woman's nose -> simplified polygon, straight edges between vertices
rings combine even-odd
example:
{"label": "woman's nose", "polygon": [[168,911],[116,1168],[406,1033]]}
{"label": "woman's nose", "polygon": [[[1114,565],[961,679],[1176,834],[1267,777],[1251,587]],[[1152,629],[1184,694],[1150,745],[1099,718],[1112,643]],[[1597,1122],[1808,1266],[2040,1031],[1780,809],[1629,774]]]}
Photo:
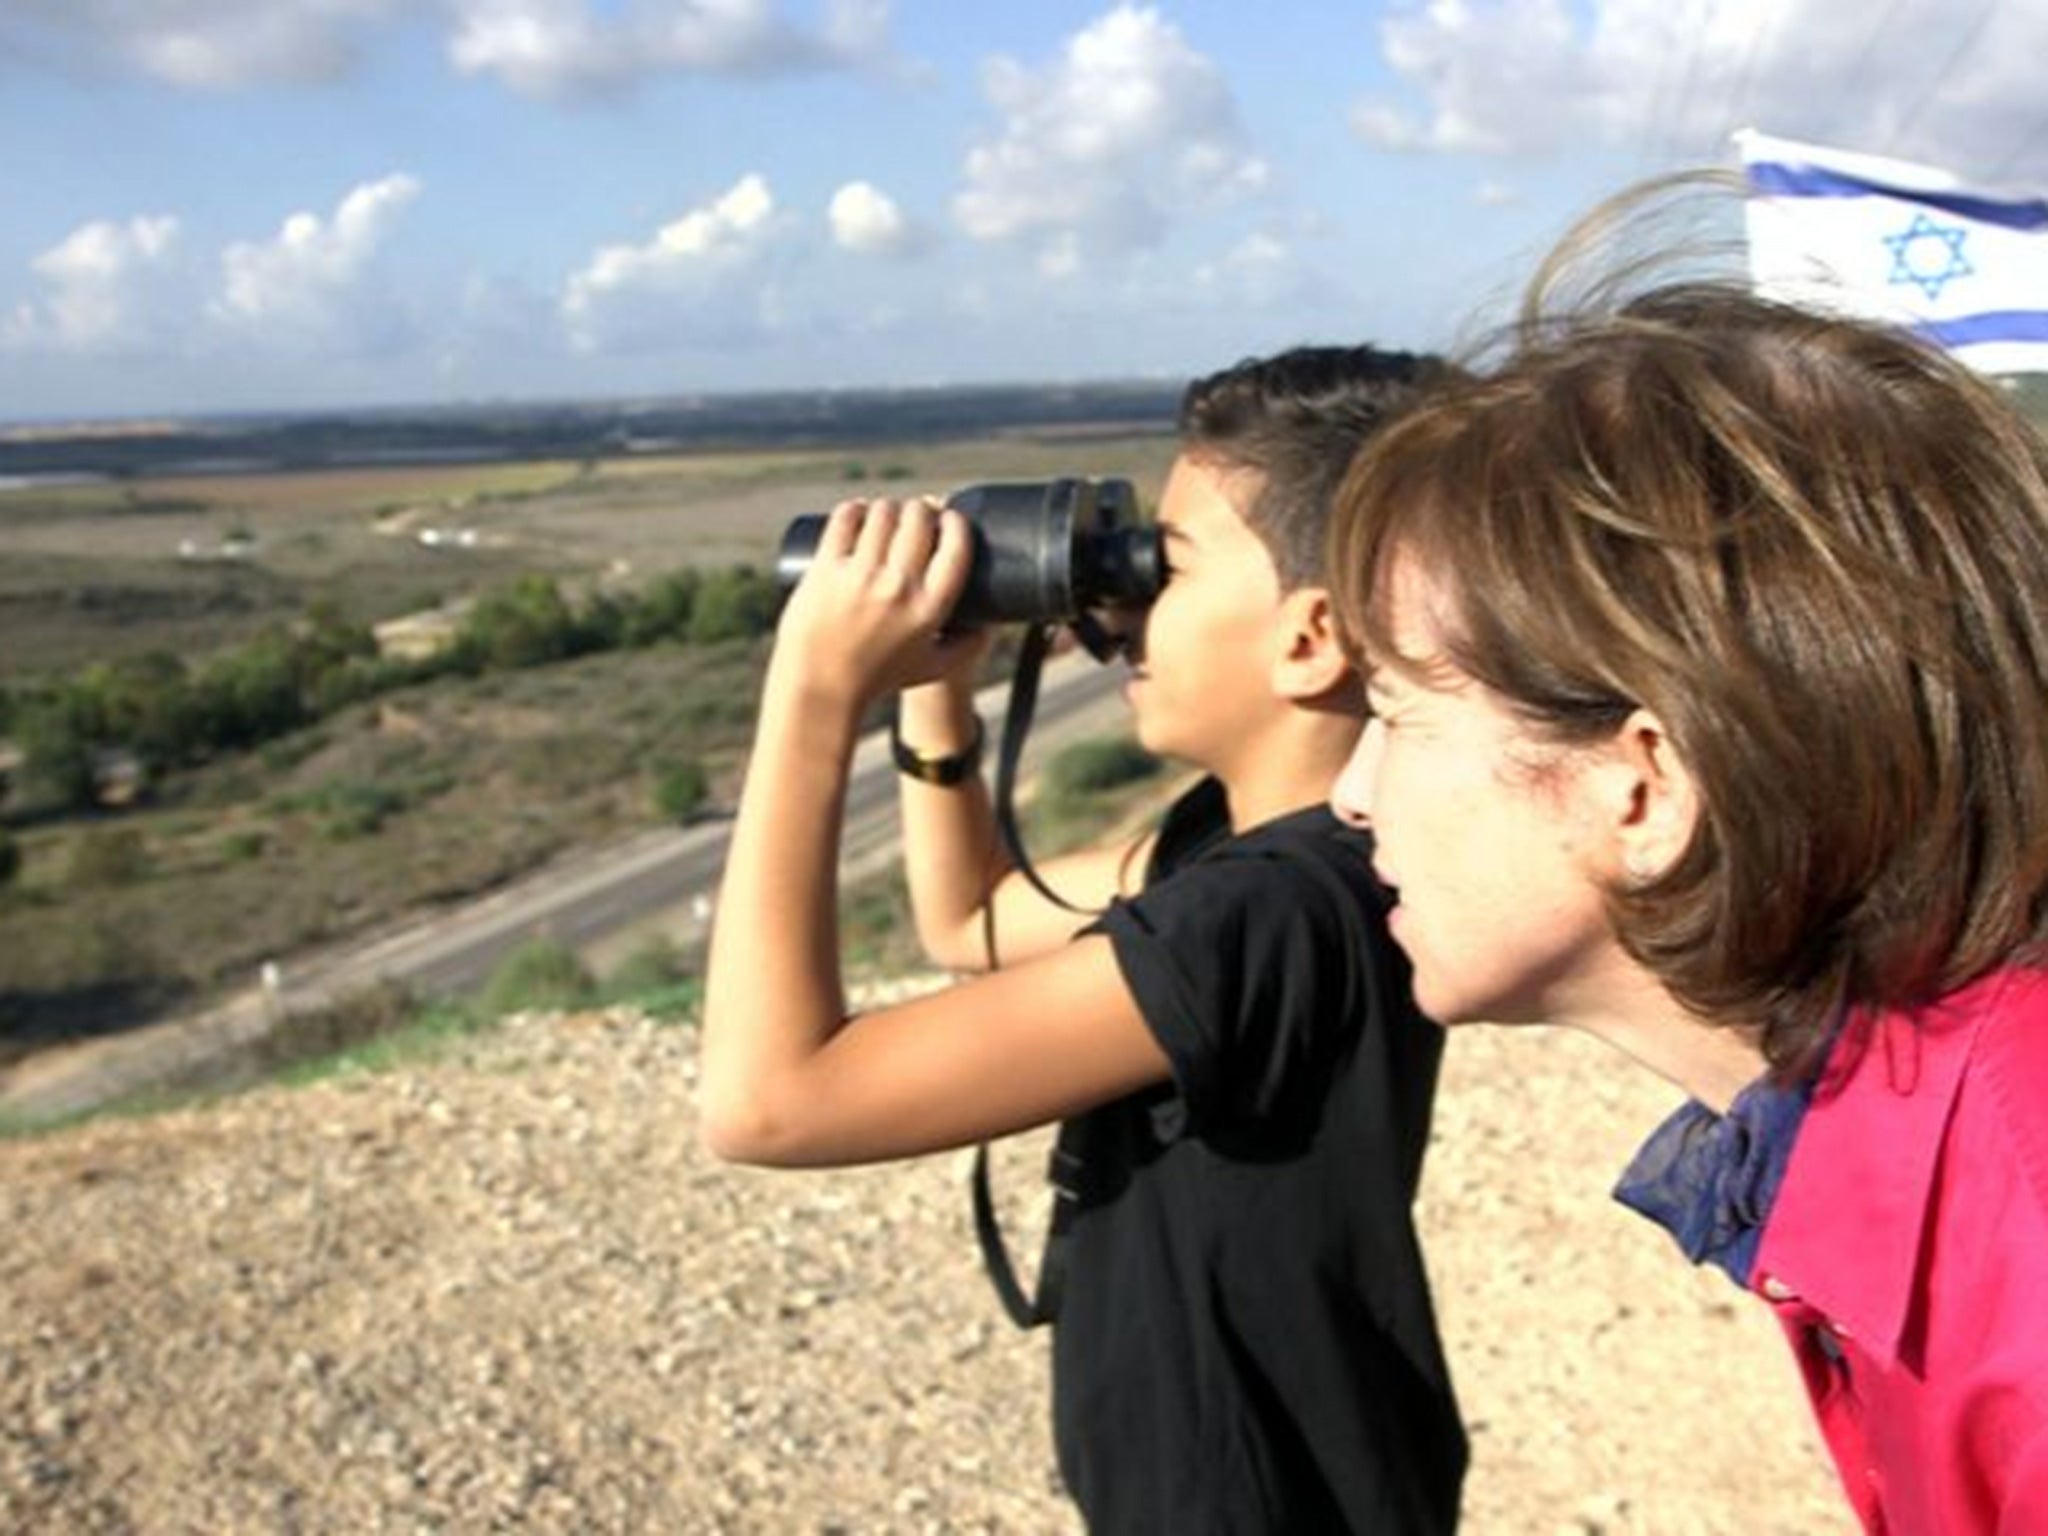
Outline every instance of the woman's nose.
{"label": "woman's nose", "polygon": [[1371,826],[1371,801],[1380,748],[1380,739],[1384,729],[1377,720],[1370,720],[1331,789],[1330,804],[1333,813],[1347,825],[1361,829]]}

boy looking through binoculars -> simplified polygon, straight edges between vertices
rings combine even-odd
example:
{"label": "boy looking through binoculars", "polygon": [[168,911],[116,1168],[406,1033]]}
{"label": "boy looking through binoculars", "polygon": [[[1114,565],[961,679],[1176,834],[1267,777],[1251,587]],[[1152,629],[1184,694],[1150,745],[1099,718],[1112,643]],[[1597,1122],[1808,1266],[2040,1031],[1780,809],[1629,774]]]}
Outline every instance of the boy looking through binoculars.
{"label": "boy looking through binoculars", "polygon": [[[1031,886],[997,854],[969,692],[985,638],[945,631],[972,559],[967,520],[928,501],[847,501],[832,511],[780,623],[713,934],[703,1048],[705,1136],[717,1154],[741,1161],[810,1167],[914,1156],[1061,1120],[1066,1165],[1065,1281],[1054,1325],[1055,1429],[1062,1475],[1095,1532],[1433,1532],[1453,1529],[1466,1452],[1411,1221],[1442,1039],[1415,1011],[1370,868],[1371,840],[1334,820],[1325,801],[1364,719],[1361,686],[1335,638],[1319,564],[1329,500],[1355,449],[1421,387],[1423,364],[1367,349],[1316,348],[1243,364],[1191,385],[1159,517],[1168,576],[1131,644],[1128,695],[1141,742],[1206,773],[1137,845],[1095,848],[1048,864],[1047,883],[1103,914],[1084,924]],[[834,881],[849,762],[865,709],[899,689],[906,862],[920,937],[942,964],[983,975],[929,996],[848,1018],[840,975]]]}

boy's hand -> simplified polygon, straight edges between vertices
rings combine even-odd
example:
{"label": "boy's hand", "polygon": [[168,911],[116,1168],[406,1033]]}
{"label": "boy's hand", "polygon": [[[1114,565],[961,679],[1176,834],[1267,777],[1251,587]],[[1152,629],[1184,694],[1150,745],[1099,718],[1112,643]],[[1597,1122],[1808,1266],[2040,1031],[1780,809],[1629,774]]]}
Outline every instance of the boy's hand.
{"label": "boy's hand", "polygon": [[941,637],[941,628],[964,589],[972,557],[971,531],[965,515],[925,498],[906,502],[887,500],[841,502],[829,515],[807,570],[791,595],[780,622],[771,675],[810,694],[860,709],[887,692],[943,677],[960,665],[964,649],[980,642],[970,636]]}

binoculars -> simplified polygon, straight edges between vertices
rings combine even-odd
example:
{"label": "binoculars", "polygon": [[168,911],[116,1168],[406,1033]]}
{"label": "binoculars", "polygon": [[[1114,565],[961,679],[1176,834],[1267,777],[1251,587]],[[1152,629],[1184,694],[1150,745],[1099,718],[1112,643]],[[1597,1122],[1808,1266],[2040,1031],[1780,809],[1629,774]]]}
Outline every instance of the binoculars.
{"label": "binoculars", "polygon": [[[1159,528],[1139,520],[1136,492],[1126,479],[1061,478],[1047,481],[978,483],[953,492],[945,503],[969,518],[974,550],[966,587],[948,622],[952,628],[968,628],[1005,622],[1072,623],[1102,609],[1143,609],[1158,595],[1166,575]],[[813,558],[825,519],[820,513],[797,516],[785,529],[776,562],[776,581],[785,593],[796,584]]]}

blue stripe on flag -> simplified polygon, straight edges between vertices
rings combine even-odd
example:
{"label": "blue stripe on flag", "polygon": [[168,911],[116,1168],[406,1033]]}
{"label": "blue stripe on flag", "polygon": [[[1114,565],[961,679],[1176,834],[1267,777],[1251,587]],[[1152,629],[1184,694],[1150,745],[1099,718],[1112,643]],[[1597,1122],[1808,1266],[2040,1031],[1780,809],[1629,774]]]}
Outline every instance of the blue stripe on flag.
{"label": "blue stripe on flag", "polygon": [[1756,162],[1745,167],[1751,191],[1764,196],[1844,198],[1878,195],[1921,203],[1965,219],[2025,231],[2048,229],[2048,200],[2005,201],[1963,193],[1904,188],[1815,167],[1774,162]]}
{"label": "blue stripe on flag", "polygon": [[1940,346],[1948,349],[1991,342],[2048,342],[2048,311],[2023,310],[1987,312],[1943,321],[1922,322],[1913,327],[1915,333]]}

